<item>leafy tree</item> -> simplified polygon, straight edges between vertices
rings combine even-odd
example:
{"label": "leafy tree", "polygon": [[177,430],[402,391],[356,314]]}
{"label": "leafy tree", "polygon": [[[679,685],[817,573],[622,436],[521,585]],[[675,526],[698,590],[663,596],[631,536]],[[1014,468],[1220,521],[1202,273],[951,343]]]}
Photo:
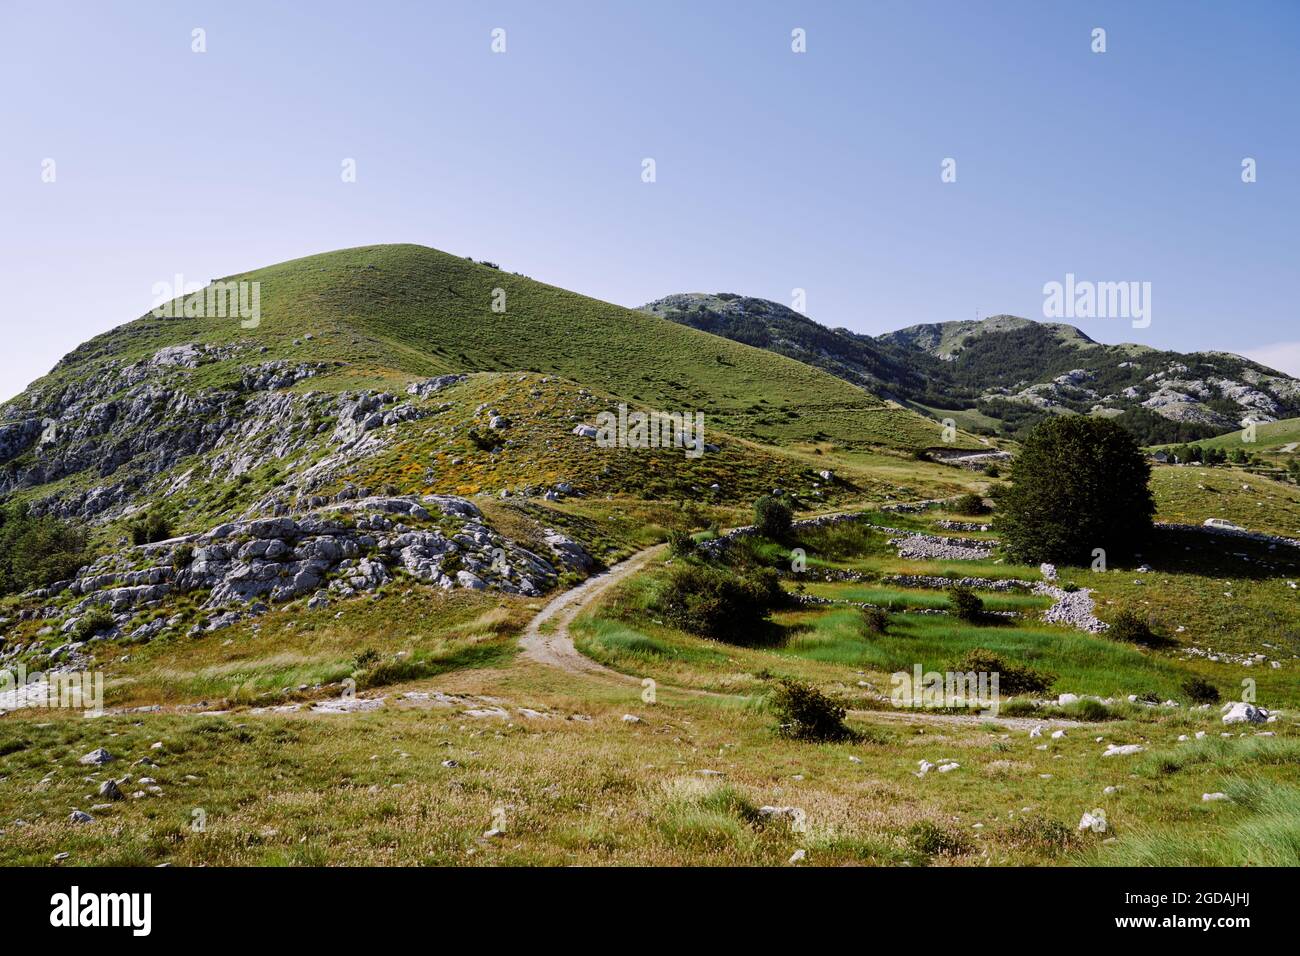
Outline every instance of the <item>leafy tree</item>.
{"label": "leafy tree", "polygon": [[790,506],[778,496],[762,496],[755,502],[755,524],[760,534],[768,538],[779,540],[785,537],[790,531],[793,515]]}
{"label": "leafy tree", "polygon": [[987,514],[990,510],[980,495],[972,492],[958,496],[951,509],[956,513],[966,516],[975,516]]}
{"label": "leafy tree", "polygon": [[1043,422],[1027,435],[1012,473],[1010,488],[998,499],[1001,513],[998,523],[1006,547],[1017,559],[1029,562],[1087,563],[1094,549],[1102,548],[1112,555],[1129,554],[1151,532],[1155,504],[1149,487],[1150,465],[1129,432],[1110,420],[1070,414]]}
{"label": "leafy tree", "polygon": [[73,576],[78,569],[90,560],[85,531],[70,524],[49,516],[34,517],[25,505],[19,504],[0,509],[0,594],[27,590]]}
{"label": "leafy tree", "polygon": [[948,594],[952,613],[959,619],[966,622],[978,622],[984,616],[984,607],[982,599],[970,588],[963,585],[955,585],[949,589]]}

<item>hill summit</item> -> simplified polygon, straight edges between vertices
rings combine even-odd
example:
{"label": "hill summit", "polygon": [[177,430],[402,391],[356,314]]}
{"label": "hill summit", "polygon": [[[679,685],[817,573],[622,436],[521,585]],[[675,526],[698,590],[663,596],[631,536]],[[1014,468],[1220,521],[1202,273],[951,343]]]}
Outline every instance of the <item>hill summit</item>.
{"label": "hill summit", "polygon": [[1146,444],[1208,438],[1241,427],[1246,421],[1269,422],[1300,413],[1300,381],[1243,357],[1221,351],[1178,353],[1135,344],[1103,345],[1075,327],[1002,314],[979,320],[914,325],[874,337],[820,324],[778,303],[729,293],[671,295],[641,307],[652,314],[787,355],[934,417],[951,417],[963,426],[982,434],[1016,435],[1050,414],[1079,413],[1116,418]]}

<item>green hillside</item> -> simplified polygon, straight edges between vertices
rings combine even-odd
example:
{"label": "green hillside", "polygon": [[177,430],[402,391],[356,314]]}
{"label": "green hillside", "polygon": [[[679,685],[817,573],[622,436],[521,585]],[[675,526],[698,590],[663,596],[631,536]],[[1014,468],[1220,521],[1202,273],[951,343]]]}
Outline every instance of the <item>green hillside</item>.
{"label": "green hillside", "polygon": [[[736,435],[766,441],[827,441],[906,448],[940,444],[940,426],[799,362],[429,248],[412,245],[384,245],[341,250],[287,262],[224,279],[260,282],[262,320],[258,329],[244,329],[233,319],[143,318],[86,342],[57,366],[52,379],[78,375],[86,363],[109,356],[128,361],[146,358],[163,346],[200,342],[210,346],[251,343],[267,348],[261,359],[342,363],[334,373],[312,378],[312,389],[371,387],[395,388],[411,378],[461,371],[531,371],[562,376],[645,408],[703,410],[713,426]],[[237,380],[247,356],[206,364],[193,379],[195,385],[220,386]],[[492,309],[501,299],[498,289],[504,290],[504,312]]]}
{"label": "green hillside", "polygon": [[1242,431],[1238,430],[1212,438],[1189,443],[1204,448],[1221,448],[1228,452],[1239,447],[1253,453],[1283,452],[1288,446],[1295,445],[1300,448],[1300,418],[1290,418],[1256,425],[1254,443],[1243,443]]}

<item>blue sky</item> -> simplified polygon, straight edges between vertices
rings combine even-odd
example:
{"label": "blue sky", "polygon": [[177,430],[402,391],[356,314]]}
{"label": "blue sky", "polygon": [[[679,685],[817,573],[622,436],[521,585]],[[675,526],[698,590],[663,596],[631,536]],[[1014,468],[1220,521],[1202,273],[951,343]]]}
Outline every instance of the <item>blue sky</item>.
{"label": "blue sky", "polygon": [[[84,339],[146,312],[154,284],[181,273],[196,281],[339,247],[386,242],[424,243],[628,306],[679,291],[735,291],[787,302],[802,287],[813,319],[865,332],[1007,312],[1042,318],[1043,283],[1065,278],[1152,283],[1151,326],[1138,330],[1120,318],[1076,322],[1098,340],[1247,352],[1300,375],[1300,242],[1300,3],[828,2],[267,3],[5,2],[0,7],[0,260],[7,348],[0,350],[0,397],[14,394]],[[1242,158],[1257,160],[1258,182],[1241,182]],[[791,53],[791,29],[806,30],[807,53]],[[956,159],[957,182],[941,183],[940,162]],[[491,30],[506,29],[506,54],[491,52]],[[1091,52],[1093,27],[1106,29],[1107,52]],[[207,53],[191,52],[193,28],[206,30]],[[343,159],[357,160],[357,182],[341,181]],[[643,158],[656,160],[656,182],[641,182]],[[55,182],[42,182],[43,160],[55,160]]]}

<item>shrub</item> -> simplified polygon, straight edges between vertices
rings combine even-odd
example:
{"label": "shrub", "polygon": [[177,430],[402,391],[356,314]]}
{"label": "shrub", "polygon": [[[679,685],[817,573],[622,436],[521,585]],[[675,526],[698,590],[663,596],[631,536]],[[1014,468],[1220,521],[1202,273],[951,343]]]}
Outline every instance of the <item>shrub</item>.
{"label": "shrub", "polygon": [[1024,815],[1019,817],[1000,833],[1001,841],[1015,848],[1028,851],[1035,851],[1055,855],[1075,847],[1079,843],[1077,833],[1060,821],[1039,815]]}
{"label": "shrub", "polygon": [[846,708],[825,695],[812,685],[790,678],[783,678],[771,696],[771,706],[781,721],[780,730],[782,735],[795,739],[822,742],[842,741],[855,739],[856,735],[844,722]]}
{"label": "shrub", "polygon": [[1000,477],[1001,473],[999,468],[996,465],[990,464],[984,467],[983,472],[987,477],[994,478]]}
{"label": "shrub", "polygon": [[1117,717],[1108,707],[1100,701],[1089,698],[1082,698],[1065,705],[1063,709],[1071,718],[1087,722],[1098,722],[1110,720]]}
{"label": "shrub", "polygon": [[80,567],[91,560],[85,530],[49,516],[34,517],[26,506],[19,504],[0,509],[0,594],[13,593],[47,585],[55,581],[72,577]]}
{"label": "shrub", "polygon": [[1149,621],[1130,609],[1125,608],[1119,611],[1111,622],[1107,634],[1116,640],[1148,647],[1158,647],[1165,643],[1164,639],[1155,633],[1151,627]]}
{"label": "shrub", "polygon": [[467,439],[478,449],[484,451],[490,451],[497,446],[496,440],[490,436],[485,436],[472,427],[466,434]]}
{"label": "shrub", "polygon": [[133,545],[143,545],[165,540],[173,536],[170,524],[166,517],[160,513],[153,512],[131,522],[128,526],[129,532]]}
{"label": "shrub", "polygon": [[957,498],[952,507],[955,513],[968,516],[974,516],[986,514],[991,510],[984,502],[983,496],[972,492],[964,494]]}
{"label": "shrub", "polygon": [[973,848],[967,835],[954,829],[942,827],[926,819],[915,824],[907,831],[908,843],[914,852],[928,856],[937,855],[957,856],[968,852]]}
{"label": "shrub", "polygon": [[380,656],[378,652],[372,648],[366,648],[356,654],[354,658],[354,670],[363,670],[375,664],[380,660]]}
{"label": "shrub", "polygon": [[1055,676],[1026,666],[1007,663],[994,653],[981,649],[973,649],[957,661],[949,665],[949,670],[956,672],[997,673],[999,677],[999,695],[1037,694],[1046,692],[1055,681]]}
{"label": "shrub", "polygon": [[1005,548],[1019,561],[1085,564],[1096,547],[1115,555],[1128,554],[1150,534],[1155,507],[1149,486],[1150,465],[1131,434],[1116,422],[1082,415],[1051,416],[1031,429],[1014,464],[1009,490],[999,499],[999,524]]}
{"label": "shrub", "polygon": [[674,568],[651,603],[672,624],[685,630],[730,643],[750,646],[767,642],[770,630],[768,616],[771,609],[784,603],[785,596],[776,573],[772,569],[760,568],[740,572],[699,564],[687,564]]}
{"label": "shrub", "polygon": [[1197,675],[1183,682],[1182,689],[1192,703],[1197,704],[1210,704],[1217,703],[1220,699],[1220,693],[1217,687]]}
{"label": "shrub", "polygon": [[99,632],[112,628],[115,624],[114,618],[106,609],[99,607],[93,607],[79,617],[70,634],[72,641],[86,641]]}
{"label": "shrub", "polygon": [[888,613],[881,607],[864,607],[862,611],[862,621],[864,630],[869,634],[880,635],[886,634],[890,620]]}
{"label": "shrub", "polygon": [[667,540],[670,553],[678,557],[688,557],[694,553],[696,549],[694,538],[687,531],[673,530],[669,532]]}
{"label": "shrub", "polygon": [[948,595],[952,612],[959,620],[970,622],[977,622],[983,617],[984,609],[982,600],[968,587],[961,585],[955,585],[948,590]]}
{"label": "shrub", "polygon": [[760,535],[776,540],[784,538],[790,531],[793,516],[790,506],[778,496],[762,496],[755,502],[755,525]]}
{"label": "shrub", "polygon": [[194,549],[192,545],[187,543],[178,546],[173,550],[171,555],[173,567],[178,570],[187,566],[192,561]]}

